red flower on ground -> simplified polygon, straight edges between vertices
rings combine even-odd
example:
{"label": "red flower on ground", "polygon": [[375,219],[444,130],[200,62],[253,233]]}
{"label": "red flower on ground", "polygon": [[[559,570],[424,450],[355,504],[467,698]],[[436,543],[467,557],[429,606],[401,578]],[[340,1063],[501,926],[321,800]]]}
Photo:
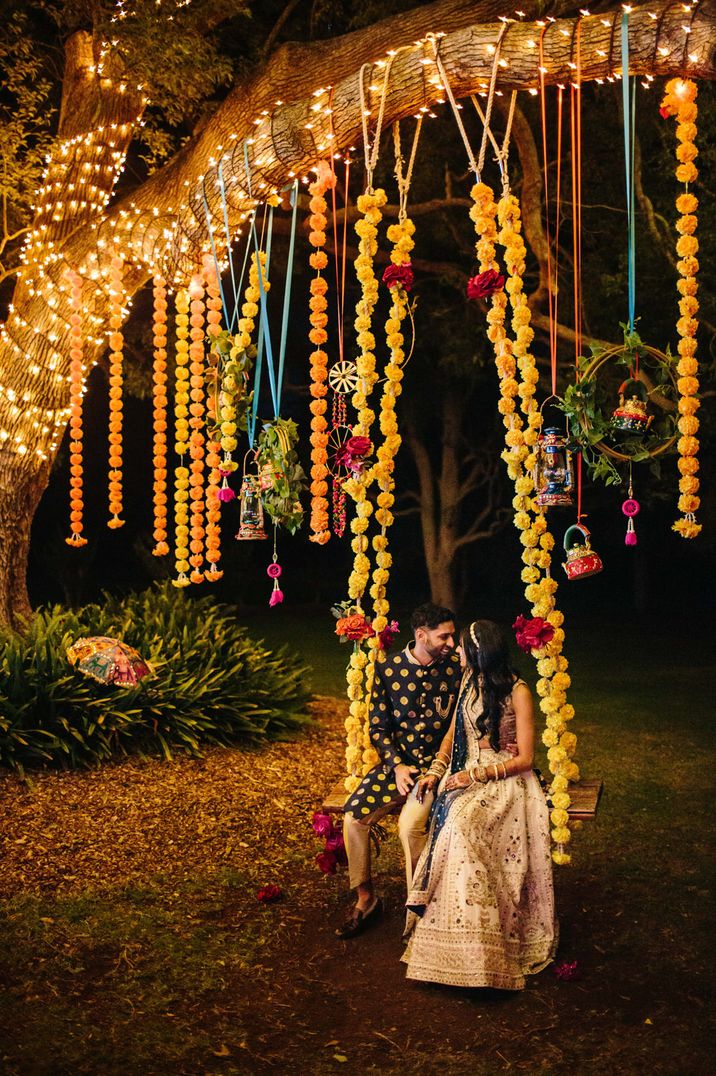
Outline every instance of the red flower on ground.
{"label": "red flower on ground", "polygon": [[579,979],[581,975],[577,960],[571,962],[563,961],[555,965],[553,970],[557,978],[563,981],[573,981]]}
{"label": "red flower on ground", "polygon": [[335,832],[331,817],[327,813],[321,812],[314,812],[312,819],[312,827],[317,836],[324,838],[330,838]]}
{"label": "red flower on ground", "polygon": [[398,286],[403,288],[407,292],[411,291],[414,281],[414,275],[411,263],[407,262],[400,265],[391,264],[384,271],[382,278],[384,284],[391,288]]}
{"label": "red flower on ground", "polygon": [[541,617],[536,617],[529,620],[523,616],[518,616],[513,625],[518,646],[527,654],[533,649],[541,649],[554,637],[554,627]]}
{"label": "red flower on ground", "polygon": [[328,851],[324,851],[316,855],[316,862],[322,872],[326,874],[335,874],[338,866],[338,860],[336,855],[332,852]]}
{"label": "red flower on ground", "polygon": [[269,884],[260,888],[257,892],[256,896],[257,900],[263,903],[271,903],[281,899],[283,895],[283,893],[280,887],[274,884]]}
{"label": "red flower on ground", "polygon": [[504,276],[495,270],[490,269],[478,275],[472,277],[468,280],[466,289],[468,298],[472,300],[487,298],[504,288],[505,282]]}

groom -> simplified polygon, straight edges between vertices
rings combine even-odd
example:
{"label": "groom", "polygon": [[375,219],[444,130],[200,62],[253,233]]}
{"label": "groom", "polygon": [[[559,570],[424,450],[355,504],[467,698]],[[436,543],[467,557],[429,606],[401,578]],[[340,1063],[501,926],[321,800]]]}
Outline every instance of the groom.
{"label": "groom", "polygon": [[449,726],[458,695],[461,676],[460,662],[456,652],[454,615],[449,609],[427,602],[416,609],[410,619],[415,641],[376,666],[374,684],[369,709],[370,736],[381,762],[363,778],[359,787],[346,799],[344,819],[344,839],[348,859],[350,886],[356,890],[356,904],[336,935],[344,939],[355,937],[380,916],[383,904],[375,895],[371,873],[370,826],[391,812],[396,804],[402,804],[399,820],[399,833],[405,856],[407,888],[411,888],[412,874],[426,839],[426,825],[433,798],[431,793],[426,794],[422,802],[418,802],[416,777],[428,769]]}

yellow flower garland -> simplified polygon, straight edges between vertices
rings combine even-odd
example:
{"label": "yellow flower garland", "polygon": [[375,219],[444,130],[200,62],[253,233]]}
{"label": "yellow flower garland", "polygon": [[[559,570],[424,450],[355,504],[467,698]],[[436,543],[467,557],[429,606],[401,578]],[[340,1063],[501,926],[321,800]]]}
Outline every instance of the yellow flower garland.
{"label": "yellow flower garland", "polygon": [[[377,248],[378,227],[387,198],[382,188],[359,196],[357,203],[361,217],[354,226],[359,238],[359,253],[355,263],[357,276],[361,287],[361,295],[357,303],[355,325],[360,353],[357,360],[358,385],[351,400],[357,412],[357,421],[353,429],[353,435],[369,436],[376,415],[367,404],[377,379],[375,352],[375,338],[371,330],[373,313],[378,296],[378,282],[374,272],[373,261]],[[364,741],[368,707],[368,693],[372,686],[372,673],[366,673],[369,657],[355,645],[347,670],[349,714],[345,724],[347,733],[346,764],[349,776],[345,780],[346,792],[353,792],[361,782],[357,774],[365,751],[370,758],[370,752]],[[356,502],[356,513],[351,525],[354,562],[348,585],[349,598],[360,608],[370,575],[370,563],[367,553],[369,546],[366,534],[373,507],[367,497],[368,473],[344,483],[345,492]],[[363,769],[370,766],[364,762]]]}
{"label": "yellow flower garland", "polygon": [[170,553],[167,541],[167,385],[167,315],[166,284],[162,276],[158,274],[153,278],[153,505],[154,524],[153,533],[155,545],[152,552],[156,557]]}
{"label": "yellow flower garland", "polygon": [[175,450],[179,458],[179,464],[175,469],[175,565],[178,575],[172,582],[175,587],[184,587],[191,583],[186,573],[190,570],[188,541],[189,533],[188,493],[190,472],[184,464],[184,457],[189,447],[188,405],[189,401],[189,345],[187,341],[188,334],[190,298],[188,290],[183,288],[177,292],[175,321],[176,327],[175,411]]}
{"label": "yellow flower garland", "polygon": [[204,286],[202,273],[195,273],[192,278],[189,291],[191,303],[189,356],[190,360],[190,403],[189,407],[191,434],[189,440],[189,451],[191,459],[189,480],[191,507],[190,552],[189,562],[192,567],[190,578],[191,583],[201,583],[205,576],[201,569],[204,562],[204,518],[206,497],[204,486],[205,471],[204,402]]}
{"label": "yellow flower garland", "polygon": [[323,347],[328,338],[326,327],[328,321],[326,292],[328,287],[327,282],[321,274],[327,263],[327,257],[322,248],[326,242],[327,204],[324,195],[326,183],[325,170],[310,186],[310,245],[316,248],[310,257],[310,263],[315,272],[310,285],[310,329],[309,338],[314,347],[310,356],[311,370],[311,465],[311,493],[310,540],[323,545],[330,539],[327,492],[328,486],[327,446],[328,442],[326,413],[327,376],[328,356]]}
{"label": "yellow flower garland", "polygon": [[[574,709],[566,701],[566,690],[570,684],[567,660],[561,653],[564,638],[562,614],[555,608],[554,597],[557,585],[549,574],[554,538],[549,534],[543,514],[535,511],[533,496],[534,449],[541,424],[541,416],[534,397],[538,376],[534,359],[529,350],[533,337],[530,314],[523,287],[526,251],[522,238],[519,204],[516,198],[507,194],[497,207],[492,190],[486,184],[475,184],[471,193],[474,204],[470,212],[478,237],[476,247],[480,271],[499,270],[495,248],[498,237],[495,219],[499,216],[501,227],[499,240],[504,247],[508,277],[505,290],[492,294],[488,316],[488,336],[495,350],[501,397],[499,407],[506,429],[504,458],[511,479],[515,482],[514,521],[521,534],[523,568],[522,575],[527,599],[531,602],[533,615],[546,618],[555,628],[553,639],[542,652],[549,656],[538,660],[540,707],[546,716],[547,727],[543,736],[554,781],[552,787],[554,804],[552,837],[557,846],[552,856],[557,863],[569,863],[570,857],[562,848],[571,839],[566,810],[570,801],[567,789],[569,781],[579,779],[579,770],[571,760],[576,748],[576,736],[566,731],[566,723],[574,716]],[[515,333],[514,344],[508,337],[505,327],[508,294],[512,311],[512,327]],[[527,426],[517,412],[514,398],[519,395]],[[521,383],[515,378],[519,367]]]}
{"label": "yellow flower garland", "polygon": [[677,366],[679,399],[678,403],[680,436],[677,447],[679,454],[678,467],[680,474],[678,508],[684,515],[673,524],[673,529],[684,538],[695,538],[701,531],[702,525],[696,522],[695,513],[700,506],[698,473],[699,467],[698,455],[699,442],[696,436],[700,423],[696,415],[700,402],[697,395],[699,390],[696,334],[698,329],[697,273],[700,266],[696,256],[700,247],[696,237],[698,200],[689,190],[689,184],[697,179],[698,173],[694,161],[698,153],[695,143],[697,131],[696,122],[698,111],[695,101],[699,89],[692,80],[679,78],[668,81],[661,110],[677,119],[677,179],[685,185],[685,191],[675,201],[680,216],[675,228],[680,235],[675,248],[680,259],[677,264],[680,277],[677,287],[681,297],[679,303],[680,318],[677,322],[679,362]]}
{"label": "yellow flower garland", "polygon": [[[221,466],[220,443],[215,434],[207,442],[206,464],[209,469],[206,491],[206,559],[210,566],[205,575],[206,582],[215,582],[223,578],[223,572],[217,566],[221,558],[221,504],[219,493],[222,477],[220,471]],[[207,332],[210,348],[221,332],[221,314],[222,306],[218,276],[213,258],[206,254],[203,260],[204,274],[206,280]],[[218,355],[210,351],[209,356],[210,368],[214,375],[214,379],[207,387],[207,411],[213,424],[217,418],[215,412],[218,395],[215,380],[218,375],[217,367]]]}

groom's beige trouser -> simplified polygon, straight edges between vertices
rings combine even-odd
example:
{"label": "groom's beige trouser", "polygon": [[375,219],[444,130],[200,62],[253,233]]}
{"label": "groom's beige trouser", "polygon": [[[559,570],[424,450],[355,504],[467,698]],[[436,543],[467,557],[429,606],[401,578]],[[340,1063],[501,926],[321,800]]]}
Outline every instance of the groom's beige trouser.
{"label": "groom's beige trouser", "polygon": [[[399,835],[404,850],[406,874],[407,892],[411,889],[414,870],[427,838],[427,822],[433,800],[433,793],[426,793],[423,803],[417,802],[417,783],[411,790],[400,812],[398,827]],[[352,889],[371,880],[370,825],[347,813],[344,817],[343,831],[349,869],[349,882]],[[370,823],[379,821],[391,812],[391,804],[378,809],[370,816]]]}

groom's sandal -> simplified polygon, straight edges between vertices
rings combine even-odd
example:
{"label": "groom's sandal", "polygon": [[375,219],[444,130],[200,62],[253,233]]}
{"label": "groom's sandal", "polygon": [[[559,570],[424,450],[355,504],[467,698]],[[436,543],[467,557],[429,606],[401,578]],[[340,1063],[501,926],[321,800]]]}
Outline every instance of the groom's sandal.
{"label": "groom's sandal", "polygon": [[355,909],[339,929],[338,927],[335,932],[336,936],[342,939],[349,939],[357,936],[365,930],[376,923],[382,914],[383,909],[382,900],[378,897],[374,902],[371,908],[366,911]]}

